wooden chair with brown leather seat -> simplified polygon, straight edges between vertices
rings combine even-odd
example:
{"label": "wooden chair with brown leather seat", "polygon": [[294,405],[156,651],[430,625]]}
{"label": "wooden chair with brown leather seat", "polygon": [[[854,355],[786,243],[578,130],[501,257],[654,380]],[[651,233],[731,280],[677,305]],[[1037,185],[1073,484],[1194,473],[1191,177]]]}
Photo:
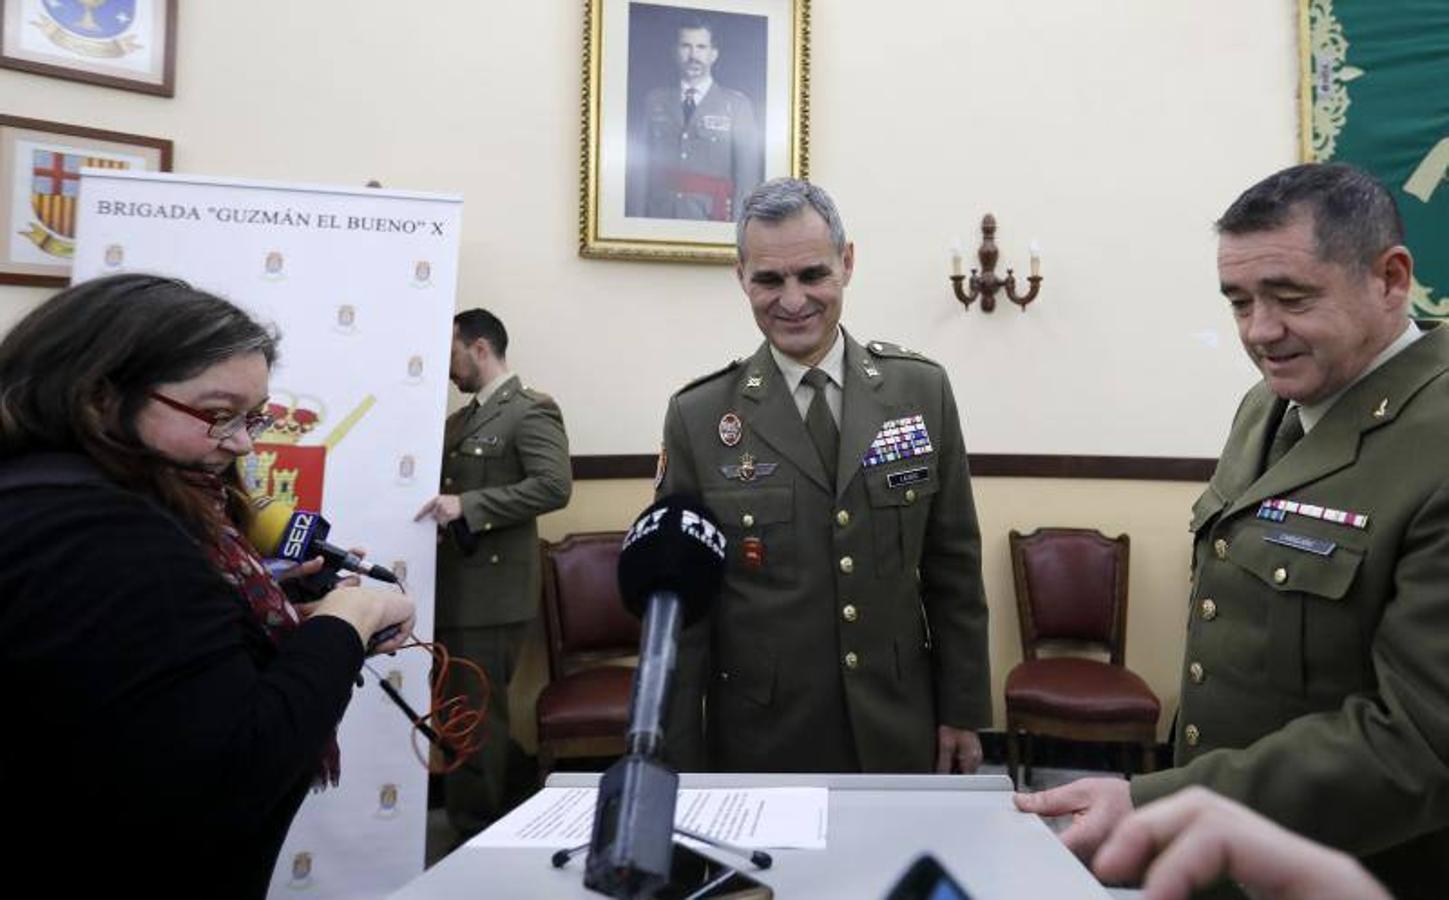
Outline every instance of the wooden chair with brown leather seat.
{"label": "wooden chair with brown leather seat", "polygon": [[[1145,681],[1124,667],[1128,602],[1129,536],[1109,538],[1094,529],[1042,528],[1026,536],[1012,529],[1009,539],[1024,660],[1008,673],[1005,689],[1009,775],[1017,785],[1021,735],[1026,743],[1024,781],[1031,781],[1032,735],[1140,746],[1143,771],[1152,772],[1160,703]],[[1063,655],[1041,656],[1042,646],[1094,650],[1108,660]],[[1123,769],[1129,770],[1128,746],[1124,746]]]}
{"label": "wooden chair with brown leather seat", "polygon": [[543,601],[550,681],[537,698],[536,709],[539,772],[541,784],[559,758],[621,755],[624,751],[634,666],[630,664],[639,651],[640,622],[623,607],[618,590],[617,565],[624,531],[574,533],[555,543],[541,540]]}

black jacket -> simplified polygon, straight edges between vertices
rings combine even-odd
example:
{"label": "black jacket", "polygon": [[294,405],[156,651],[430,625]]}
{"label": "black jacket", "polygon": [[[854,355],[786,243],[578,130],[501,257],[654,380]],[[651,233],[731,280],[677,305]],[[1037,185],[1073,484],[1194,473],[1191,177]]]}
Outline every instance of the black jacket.
{"label": "black jacket", "polygon": [[364,651],[352,627],[331,616],[307,621],[275,650],[242,601],[176,520],[150,501],[108,482],[80,456],[45,455],[0,462],[0,680],[6,700],[0,749],[0,790],[12,824],[1,856],[60,895],[88,885],[144,889],[148,894],[263,897],[282,841],[317,768],[317,762],[347,703]]}

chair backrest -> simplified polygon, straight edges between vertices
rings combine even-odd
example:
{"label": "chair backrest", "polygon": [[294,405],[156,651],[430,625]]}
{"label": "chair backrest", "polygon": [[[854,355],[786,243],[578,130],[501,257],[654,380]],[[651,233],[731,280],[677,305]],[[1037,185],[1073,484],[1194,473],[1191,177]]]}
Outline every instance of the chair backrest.
{"label": "chair backrest", "polygon": [[556,542],[541,541],[543,604],[551,678],[557,679],[580,669],[606,661],[638,654],[640,622],[623,607],[617,584],[617,567],[624,531],[573,533]]}
{"label": "chair backrest", "polygon": [[1036,659],[1038,644],[1047,641],[1067,641],[1101,645],[1109,651],[1113,665],[1124,664],[1128,589],[1129,538],[1126,534],[1111,539],[1093,529],[1063,528],[1042,528],[1025,536],[1012,529],[1009,536],[1024,659]]}

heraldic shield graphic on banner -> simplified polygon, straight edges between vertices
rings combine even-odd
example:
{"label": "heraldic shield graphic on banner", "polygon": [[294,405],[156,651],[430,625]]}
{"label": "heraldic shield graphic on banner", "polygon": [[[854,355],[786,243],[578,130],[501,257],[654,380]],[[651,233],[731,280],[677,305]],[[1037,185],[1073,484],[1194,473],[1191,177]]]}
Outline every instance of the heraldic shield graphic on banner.
{"label": "heraldic shield graphic on banner", "polygon": [[135,24],[135,0],[47,0],[41,10],[43,17],[30,23],[41,31],[55,45],[82,55],[108,59],[123,57],[142,48],[134,35],[125,33]]}
{"label": "heraldic shield graphic on banner", "polygon": [[245,489],[254,498],[267,497],[300,509],[319,511],[323,508],[327,452],[339,444],[375,403],[375,398],[369,394],[317,444],[302,444],[327,418],[325,405],[317,398],[275,389],[266,409],[275,421],[254,444],[254,452],[238,461]]}
{"label": "heraldic shield graphic on banner", "polygon": [[69,260],[73,255],[80,169],[84,166],[115,169],[129,169],[129,164],[124,161],[71,153],[37,149],[33,152],[31,206],[36,219],[29,224],[29,230],[21,233],[46,254]]}

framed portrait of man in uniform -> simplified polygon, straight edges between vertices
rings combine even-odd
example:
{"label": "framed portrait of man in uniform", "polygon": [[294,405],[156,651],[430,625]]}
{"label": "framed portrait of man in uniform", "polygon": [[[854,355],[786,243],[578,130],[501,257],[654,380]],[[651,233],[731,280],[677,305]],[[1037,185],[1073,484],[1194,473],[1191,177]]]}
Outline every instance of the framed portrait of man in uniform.
{"label": "framed portrait of man in uniform", "polygon": [[734,261],[734,223],[743,198],[762,181],[779,176],[807,176],[809,0],[691,0],[684,2],[589,0],[585,27],[580,252],[585,257],[730,263]]}

